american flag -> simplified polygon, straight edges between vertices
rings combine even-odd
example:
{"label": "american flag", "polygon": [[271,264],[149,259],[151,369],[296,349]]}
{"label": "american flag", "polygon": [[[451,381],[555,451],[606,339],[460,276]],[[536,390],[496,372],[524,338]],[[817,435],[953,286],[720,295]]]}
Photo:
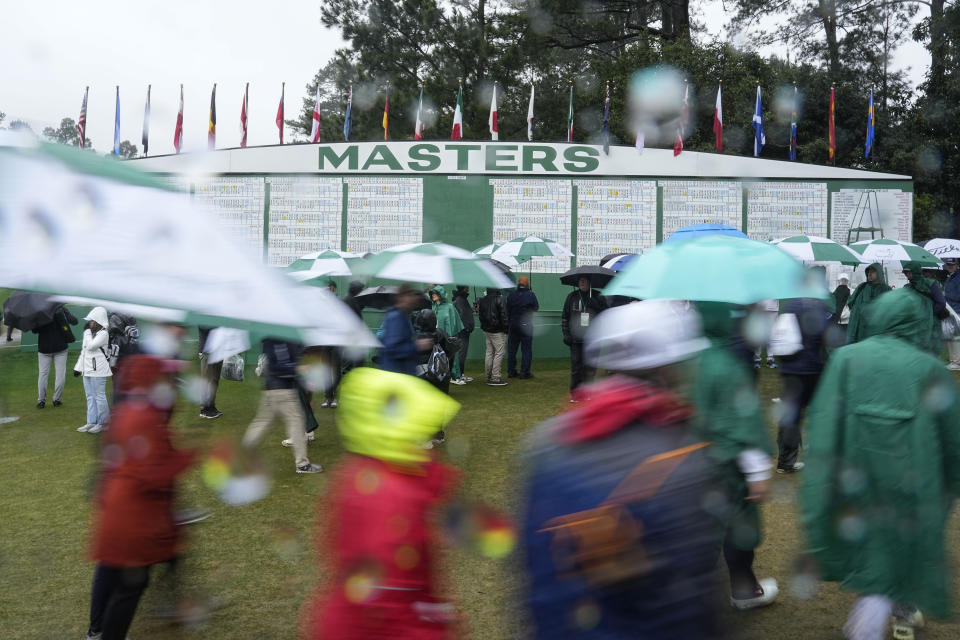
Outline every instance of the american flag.
{"label": "american flag", "polygon": [[180,153],[182,145],[183,127],[183,84],[180,87],[180,95],[179,108],[175,127],[174,142],[176,153]]}
{"label": "american flag", "polygon": [[82,149],[85,145],[86,111],[87,113],[87,102],[89,87],[86,87],[79,118],[77,125],[77,129],[79,133],[79,142],[78,146]]}
{"label": "american flag", "polygon": [[246,83],[245,91],[240,115],[242,135],[240,143],[241,147],[247,147],[247,109],[248,99],[249,83]]}

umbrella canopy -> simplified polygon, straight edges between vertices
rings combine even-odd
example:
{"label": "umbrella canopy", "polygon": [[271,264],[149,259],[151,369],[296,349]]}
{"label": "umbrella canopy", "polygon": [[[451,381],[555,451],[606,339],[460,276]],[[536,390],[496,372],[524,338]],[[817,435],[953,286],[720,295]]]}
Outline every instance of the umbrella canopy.
{"label": "umbrella canopy", "polygon": [[521,262],[536,257],[555,257],[560,258],[573,257],[572,253],[566,248],[551,240],[533,236],[527,236],[514,239],[502,245],[491,254],[492,258],[502,262],[504,257],[511,257]]}
{"label": "umbrella canopy", "polygon": [[326,249],[300,257],[286,269],[289,275],[297,281],[312,284],[325,284],[327,276],[348,276],[353,275],[353,268],[362,258],[361,254],[332,249]]}
{"label": "umbrella canopy", "polygon": [[52,300],[50,295],[23,291],[18,291],[11,294],[3,304],[3,314],[5,324],[27,332],[53,321],[53,316],[60,303]]}
{"label": "umbrella canopy", "polygon": [[511,269],[518,267],[524,260],[519,260],[512,256],[503,255],[498,258],[492,258],[492,254],[498,250],[502,245],[493,243],[475,250],[471,253],[479,257],[493,260]]}
{"label": "umbrella canopy", "polygon": [[597,266],[582,266],[569,270],[560,276],[561,283],[572,286],[578,286],[580,277],[585,277],[589,279],[591,288],[604,288],[617,274],[615,271],[605,268]]}
{"label": "umbrella canopy", "polygon": [[924,244],[923,248],[938,258],[960,258],[960,240],[947,238],[934,238]]}
{"label": "umbrella canopy", "polygon": [[15,146],[3,144],[8,138],[0,137],[0,286],[186,311],[186,323],[249,329],[280,338],[298,340],[307,332],[321,331],[332,344],[364,346],[378,344],[363,323],[344,304],[326,290],[299,286],[239,248],[213,217],[161,183],[126,164],[59,145],[37,143]]}
{"label": "umbrella canopy", "polygon": [[[365,289],[354,297],[363,307],[379,309],[385,309],[393,305],[395,295],[398,289],[396,285],[382,285]],[[431,308],[431,304],[424,294],[419,309]]]}
{"label": "umbrella canopy", "polygon": [[747,238],[746,234],[733,227],[725,225],[712,223],[701,223],[679,229],[672,233],[663,243],[667,243],[690,240],[691,239],[711,235],[719,235],[743,238]]}
{"label": "umbrella canopy", "polygon": [[936,268],[942,264],[941,260],[920,246],[910,243],[891,239],[882,238],[850,244],[850,248],[860,255],[864,263],[900,263],[912,261],[918,262],[927,267]]}
{"label": "umbrella canopy", "polygon": [[797,259],[807,264],[825,265],[830,264],[840,264],[852,266],[863,264],[860,256],[844,246],[830,239],[813,236],[798,235],[771,242],[792,255]]}
{"label": "umbrella canopy", "polygon": [[763,300],[805,297],[827,298],[829,294],[824,284],[808,279],[805,267],[790,255],[772,244],[748,239],[715,234],[682,242],[660,245],[636,259],[624,270],[618,274],[604,291],[604,295],[622,295],[640,299],[664,299],[729,302],[739,304],[749,304]]}
{"label": "umbrella canopy", "polygon": [[356,268],[369,277],[420,283],[468,285],[498,288],[509,288],[513,285],[500,269],[493,265],[490,260],[480,258],[466,250],[439,242],[401,245],[387,249],[367,259]]}
{"label": "umbrella canopy", "polygon": [[632,261],[640,255],[638,254],[627,253],[629,254],[610,254],[604,257],[600,262],[600,266],[613,271],[618,272],[622,270]]}

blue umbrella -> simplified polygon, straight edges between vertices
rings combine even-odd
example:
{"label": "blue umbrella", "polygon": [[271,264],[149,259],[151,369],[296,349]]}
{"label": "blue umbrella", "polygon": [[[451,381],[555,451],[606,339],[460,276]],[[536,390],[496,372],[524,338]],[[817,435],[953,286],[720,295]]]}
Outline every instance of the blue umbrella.
{"label": "blue umbrella", "polygon": [[713,223],[702,223],[679,229],[669,236],[663,243],[670,243],[710,235],[723,235],[742,238],[747,238],[747,235],[735,228],[725,225]]}
{"label": "blue umbrella", "polygon": [[625,268],[632,260],[638,257],[638,254],[627,253],[629,254],[612,254],[607,256],[600,262],[600,266],[610,270],[618,272]]}

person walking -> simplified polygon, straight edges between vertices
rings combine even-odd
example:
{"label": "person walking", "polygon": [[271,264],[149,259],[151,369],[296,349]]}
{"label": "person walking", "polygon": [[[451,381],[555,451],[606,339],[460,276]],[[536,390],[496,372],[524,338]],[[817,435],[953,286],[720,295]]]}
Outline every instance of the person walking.
{"label": "person walking", "polygon": [[215,419],[222,416],[222,412],[216,408],[216,397],[222,370],[223,361],[209,362],[209,355],[206,351],[206,343],[210,333],[215,327],[200,326],[198,330],[199,344],[200,372],[201,378],[204,382],[204,390],[201,408],[200,417],[208,419]]}
{"label": "person walking", "polygon": [[418,346],[416,342],[414,330],[409,314],[421,304],[422,294],[407,284],[401,284],[394,297],[394,305],[387,309],[377,336],[382,345],[378,359],[379,369],[415,376],[418,359]]}
{"label": "person walking", "polygon": [[850,316],[847,334],[847,344],[857,343],[866,336],[866,326],[865,317],[872,302],[892,289],[885,281],[883,267],[878,263],[873,263],[867,267],[865,271],[866,281],[860,284],[850,296],[847,302],[850,312]]}
{"label": "person walking", "polygon": [[43,409],[46,405],[47,390],[50,368],[53,364],[55,372],[55,382],[53,400],[53,406],[58,407],[62,405],[62,398],[65,385],[68,350],[68,344],[77,341],[68,325],[78,325],[78,320],[64,305],[60,305],[54,310],[52,321],[31,330],[37,334],[38,360],[38,394],[37,409]]}
{"label": "person walking", "polygon": [[507,339],[507,333],[509,326],[506,305],[500,290],[495,288],[486,288],[486,295],[477,301],[478,316],[485,339],[485,372],[487,386],[506,386],[507,384],[502,378],[502,365]]}
{"label": "person walking", "polygon": [[926,352],[929,308],[913,291],[897,290],[873,302],[867,333],[857,342],[832,353],[808,413],[807,466],[800,494],[803,524],[809,548],[823,581],[838,582],[858,595],[843,630],[850,640],[883,640],[893,613],[893,638],[912,640],[914,624],[923,618],[914,606],[937,618],[949,615],[952,586],[945,549],[945,531],[951,506],[960,491],[960,400],[956,383],[941,361]]}
{"label": "person walking", "polygon": [[[105,439],[103,466],[96,493],[92,553],[95,564],[87,640],[124,640],[150,576],[151,568],[157,564],[173,562],[181,553],[180,529],[175,522],[174,507],[177,480],[192,464],[196,456],[196,451],[177,450],[172,443],[170,425],[176,392],[170,361],[146,354],[129,356],[125,366],[126,394],[117,406]],[[110,450],[139,453],[135,455],[105,455]]]}
{"label": "person walking", "polygon": [[[581,276],[575,290],[568,294],[563,307],[561,319],[561,326],[564,344],[570,348],[570,388],[571,392],[581,385],[592,381],[597,370],[584,362],[583,353],[584,337],[594,318],[607,307],[605,299],[599,292],[592,289],[589,277]],[[577,402],[571,395],[570,402]]]}
{"label": "person walking", "polygon": [[[954,258],[946,258],[944,261],[944,268],[948,274],[944,288],[944,295],[947,303],[954,312],[960,313],[960,277],[958,277],[958,259]],[[949,363],[947,368],[953,371],[960,370],[960,339],[946,340],[949,358]]]}
{"label": "person walking", "polygon": [[826,336],[832,325],[830,311],[824,302],[811,298],[791,299],[787,304],[784,313],[793,315],[796,319],[803,345],[795,354],[781,356],[781,375],[782,385],[777,444],[778,448],[777,473],[786,474],[798,472],[804,468],[804,462],[797,461],[802,443],[801,422],[805,411],[813,396],[826,360]]}
{"label": "person walking", "polygon": [[[432,303],[432,309],[435,315],[437,328],[450,337],[457,337],[465,329],[457,310],[452,304],[446,301],[446,290],[441,284],[431,288],[428,293]],[[466,382],[459,367],[459,363],[455,353],[451,364],[451,384],[464,385]]]}
{"label": "person walking", "polygon": [[903,274],[909,280],[905,288],[920,296],[929,312],[926,326],[923,330],[927,336],[927,343],[926,350],[934,356],[939,357],[941,349],[942,335],[941,321],[948,316],[947,303],[942,289],[937,281],[923,276],[922,271],[922,264],[918,262],[903,262]]}
{"label": "person walking", "polygon": [[709,508],[716,477],[707,453],[712,445],[694,433],[693,412],[682,391],[696,369],[694,357],[710,343],[703,338],[696,313],[674,302],[645,301],[610,309],[601,314],[585,335],[584,358],[589,365],[611,371],[611,377],[573,391],[583,399],[577,408],[534,428],[525,467],[529,469],[521,534],[527,571],[527,599],[536,640],[597,639],[715,640],[721,638],[715,570],[722,529]]}
{"label": "person walking", "polygon": [[268,360],[263,374],[264,386],[256,415],[248,427],[242,441],[243,447],[248,450],[254,450],[276,418],[284,419],[288,439],[292,445],[297,473],[309,474],[323,472],[322,466],[311,462],[307,456],[307,438],[305,430],[305,420],[297,388],[297,367],[303,348],[300,344],[267,338],[262,341],[263,352]]}
{"label": "person walking", "polygon": [[460,373],[460,378],[464,383],[473,381],[472,377],[466,375],[465,366],[469,348],[470,334],[475,330],[475,324],[473,308],[468,299],[469,287],[462,285],[458,285],[454,293],[453,304],[459,315],[463,328],[455,337],[459,339],[460,344],[456,358],[456,367]]}
{"label": "person walking", "polygon": [[[540,309],[537,297],[530,288],[530,282],[528,276],[520,276],[517,281],[517,288],[508,295],[507,300],[508,327],[507,358],[508,378],[530,379],[534,376],[531,371],[532,359],[533,314]],[[521,351],[522,356],[520,368],[518,373],[516,358],[518,347]]]}
{"label": "person walking", "polygon": [[112,374],[106,351],[109,342],[108,329],[108,313],[104,307],[94,307],[84,319],[88,323],[83,333],[82,344],[78,360],[74,368],[74,377],[82,376],[87,406],[87,423],[78,428],[77,432],[99,433],[105,429],[110,413],[106,392],[106,381]]}

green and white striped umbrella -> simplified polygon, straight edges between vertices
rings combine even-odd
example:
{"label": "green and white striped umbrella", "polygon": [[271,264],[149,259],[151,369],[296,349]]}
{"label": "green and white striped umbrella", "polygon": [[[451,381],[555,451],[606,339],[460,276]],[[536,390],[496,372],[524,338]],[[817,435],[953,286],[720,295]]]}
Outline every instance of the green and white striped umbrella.
{"label": "green and white striped umbrella", "polygon": [[401,245],[392,247],[366,259],[357,269],[369,277],[400,281],[435,284],[450,284],[509,289],[514,284],[490,260],[481,258],[464,249],[438,242]]}
{"label": "green and white striped umbrella", "polygon": [[490,255],[492,259],[499,260],[503,257],[513,257],[519,261],[539,257],[549,257],[566,258],[573,257],[572,253],[566,248],[551,240],[533,236],[527,236],[514,239],[502,245]]}
{"label": "green and white striped umbrella", "polygon": [[518,267],[521,263],[526,261],[526,259],[520,260],[512,256],[502,255],[497,258],[493,258],[491,255],[504,245],[493,243],[472,251],[473,254],[482,258],[493,259],[511,269]]}
{"label": "green and white striped umbrella", "polygon": [[327,249],[299,257],[287,269],[288,275],[300,282],[311,284],[324,283],[327,277],[334,276],[348,276],[353,275],[353,268],[363,259],[360,254],[339,250]]}
{"label": "green and white striped umbrella", "polygon": [[802,262],[815,265],[838,264],[853,266],[863,263],[860,256],[841,244],[829,239],[815,236],[797,235],[774,241],[772,243],[789,253]]}
{"label": "green and white striped umbrella", "polygon": [[851,244],[849,247],[860,255],[864,263],[900,263],[913,261],[932,268],[940,266],[943,262],[928,251],[917,245],[891,239],[881,238]]}

